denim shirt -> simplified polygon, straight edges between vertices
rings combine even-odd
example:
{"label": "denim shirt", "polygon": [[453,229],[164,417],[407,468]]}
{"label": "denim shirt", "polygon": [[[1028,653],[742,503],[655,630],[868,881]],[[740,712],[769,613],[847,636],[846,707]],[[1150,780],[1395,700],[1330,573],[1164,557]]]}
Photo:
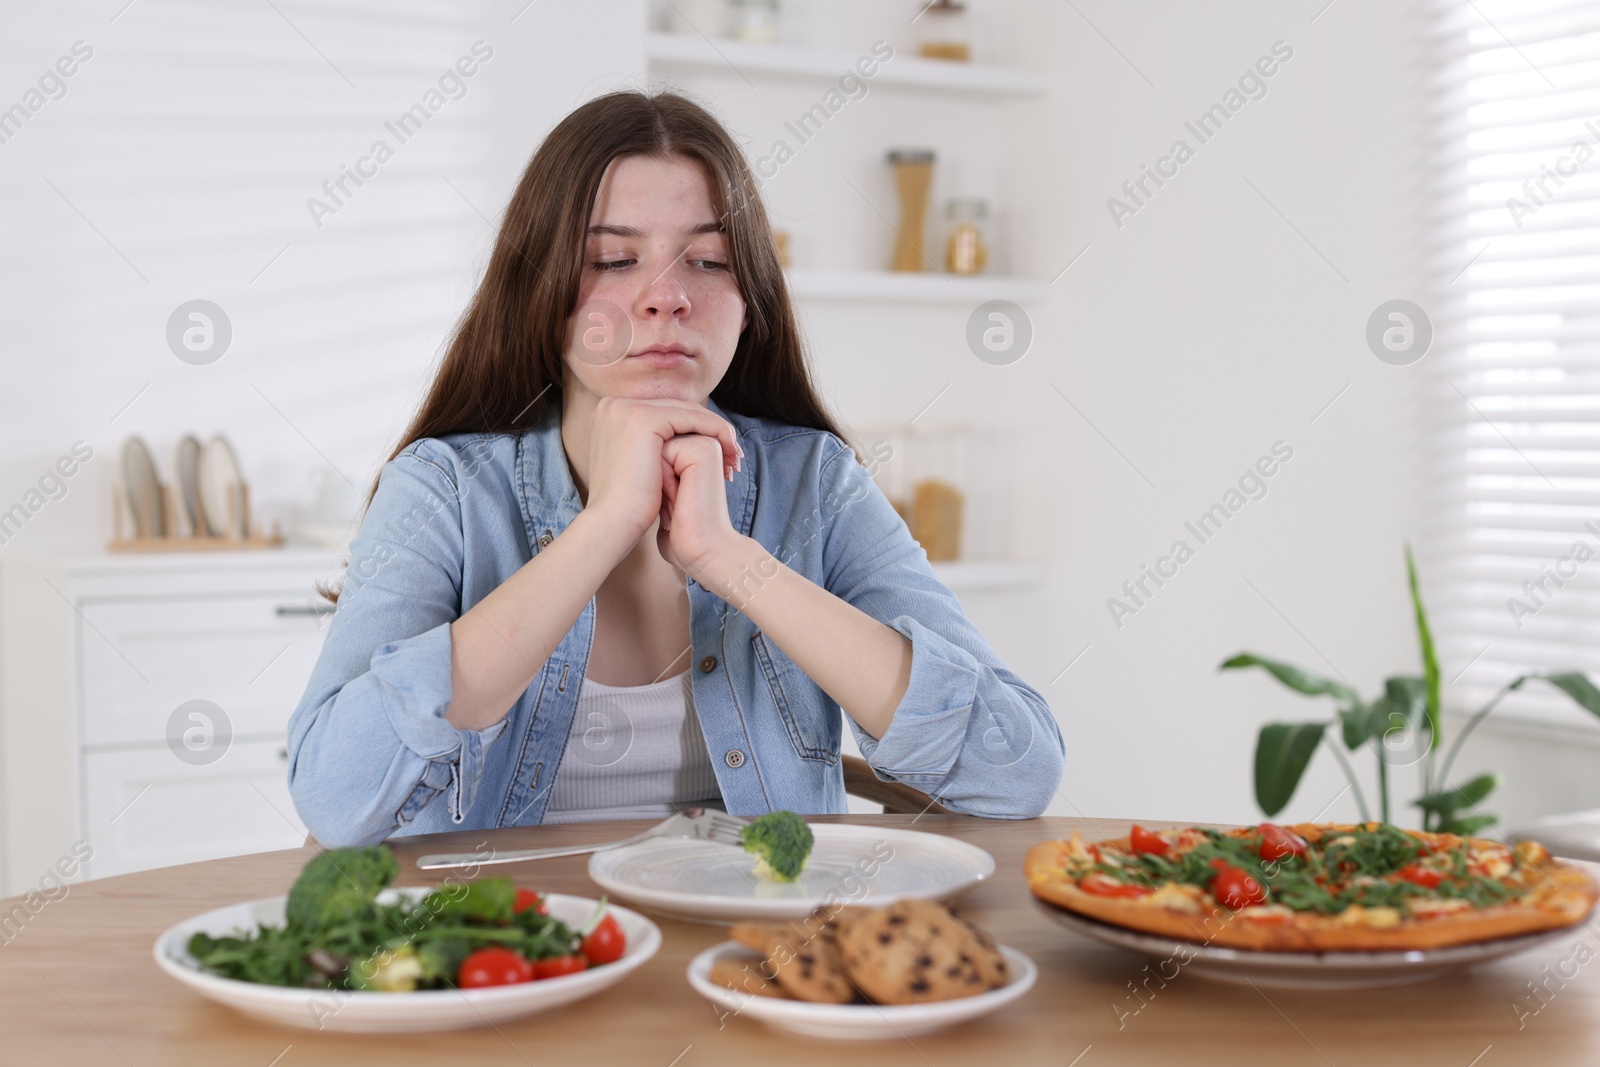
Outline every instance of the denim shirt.
{"label": "denim shirt", "polygon": [[[366,845],[396,835],[541,823],[570,731],[596,623],[594,598],[501,721],[481,730],[457,729],[444,718],[451,699],[451,624],[559,536],[582,508],[564,452],[557,409],[521,434],[458,434],[415,441],[385,466],[350,553],[345,582],[320,657],[289,725],[290,789],[300,816],[317,840],[329,847]],[[881,739],[850,723],[862,753],[878,777],[915,786],[957,812],[1001,818],[1029,818],[1042,813],[1058,787],[1065,755],[1061,734],[1044,697],[1003,665],[935,574],[920,546],[849,447],[831,433],[727,412],[711,401],[708,408],[732,423],[744,452],[742,468],[725,487],[731,523],[791,569],[901,633],[913,647],[909,687]],[[735,814],[846,812],[841,765],[842,709],[736,607],[690,578],[692,700],[727,809]]]}

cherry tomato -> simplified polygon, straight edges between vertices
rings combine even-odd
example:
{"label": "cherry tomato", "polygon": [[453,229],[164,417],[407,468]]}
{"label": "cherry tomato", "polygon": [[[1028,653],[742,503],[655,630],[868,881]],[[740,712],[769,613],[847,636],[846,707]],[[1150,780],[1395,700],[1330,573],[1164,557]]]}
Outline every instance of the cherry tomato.
{"label": "cherry tomato", "polygon": [[1410,864],[1399,870],[1396,875],[1400,879],[1428,889],[1437,888],[1446,877],[1444,872],[1422,867],[1416,864]]}
{"label": "cherry tomato", "polygon": [[1146,830],[1140,826],[1134,825],[1131,830],[1130,837],[1130,849],[1136,855],[1140,854],[1165,855],[1169,850],[1169,844],[1155,832]]}
{"label": "cherry tomato", "polygon": [[1079,882],[1079,888],[1093,895],[1120,898],[1135,898],[1147,895],[1151,892],[1150,888],[1119,882],[1106,875],[1096,872],[1088,875]]}
{"label": "cherry tomato", "polygon": [[581,944],[581,953],[591,965],[600,965],[610,963],[622,958],[626,950],[626,938],[621,926],[613,915],[606,914],[592,932],[583,938]]}
{"label": "cherry tomato", "polygon": [[513,913],[520,913],[532,908],[540,915],[549,915],[549,910],[544,895],[529,889],[517,888],[513,908]]}
{"label": "cherry tomato", "polygon": [[564,976],[577,973],[587,969],[587,961],[582,954],[548,958],[535,961],[532,966],[534,980],[539,980]]}
{"label": "cherry tomato", "polygon": [[529,960],[513,950],[497,947],[478,949],[465,958],[461,966],[457,984],[462,988],[482,988],[520,983],[530,981],[535,977],[535,967]]}
{"label": "cherry tomato", "polygon": [[1264,822],[1259,828],[1262,839],[1257,851],[1261,858],[1270,861],[1283,859],[1291,856],[1304,855],[1308,847],[1307,842],[1302,837],[1279,825]]}
{"label": "cherry tomato", "polygon": [[1211,865],[1217,870],[1210,887],[1212,895],[1225,907],[1236,911],[1248,906],[1264,903],[1267,898],[1266,890],[1255,878],[1244,871],[1228,864],[1219,858],[1212,861]]}

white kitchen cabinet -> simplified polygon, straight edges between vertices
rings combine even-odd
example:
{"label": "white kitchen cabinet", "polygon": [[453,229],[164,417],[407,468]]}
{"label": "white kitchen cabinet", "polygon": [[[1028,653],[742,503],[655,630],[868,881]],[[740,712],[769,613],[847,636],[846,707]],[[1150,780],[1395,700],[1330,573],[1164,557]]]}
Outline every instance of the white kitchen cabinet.
{"label": "white kitchen cabinet", "polygon": [[267,851],[298,846],[306,834],[294,810],[286,782],[287,754],[282,740],[235,741],[215,764],[191,767],[176,761],[164,745],[160,750],[135,749],[88,752],[84,757],[86,839],[93,845],[90,877],[199,861],[227,855]]}
{"label": "white kitchen cabinet", "polygon": [[25,556],[6,553],[0,564],[0,895],[24,893],[79,840],[92,848],[83,876],[97,877],[242,853],[296,846],[305,835],[287,792],[286,727],[319,653],[330,606],[313,591],[315,582],[339,577],[343,556],[323,549],[147,555]]}

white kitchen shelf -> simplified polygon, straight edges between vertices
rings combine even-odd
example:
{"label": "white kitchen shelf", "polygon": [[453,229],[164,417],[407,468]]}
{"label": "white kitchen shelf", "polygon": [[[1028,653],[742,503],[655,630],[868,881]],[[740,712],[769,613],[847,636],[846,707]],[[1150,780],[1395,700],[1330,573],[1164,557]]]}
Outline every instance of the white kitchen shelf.
{"label": "white kitchen shelf", "polygon": [[1005,299],[1020,303],[1042,300],[1049,289],[1046,283],[1024,278],[992,275],[942,275],[932,272],[857,271],[790,268],[786,273],[792,293],[802,298],[848,300],[885,300],[979,302],[992,299]]}
{"label": "white kitchen shelf", "polygon": [[1043,584],[1046,574],[1042,564],[976,560],[932,563],[932,567],[941,581],[954,592],[1011,590],[1035,588]]}
{"label": "white kitchen shelf", "polygon": [[[647,58],[653,62],[708,68],[726,69],[832,80],[852,71],[862,52],[786,44],[760,44],[688,34],[653,32],[646,34],[645,47]],[[897,49],[895,57],[880,65],[870,80],[873,84],[996,96],[1038,95],[1046,90],[1046,79],[1038,73],[1007,67],[920,58]]]}

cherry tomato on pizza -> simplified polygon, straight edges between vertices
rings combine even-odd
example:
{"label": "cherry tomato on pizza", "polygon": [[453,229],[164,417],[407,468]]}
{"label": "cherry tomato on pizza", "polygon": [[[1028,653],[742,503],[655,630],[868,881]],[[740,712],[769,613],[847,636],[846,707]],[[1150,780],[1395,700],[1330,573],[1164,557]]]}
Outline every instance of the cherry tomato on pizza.
{"label": "cherry tomato on pizza", "polygon": [[1262,859],[1270,861],[1280,860],[1293,856],[1304,856],[1309,848],[1305,839],[1284,827],[1270,823],[1262,823],[1259,828],[1262,840],[1258,848],[1258,853]]}
{"label": "cherry tomato on pizza", "polygon": [[1133,825],[1130,834],[1130,849],[1135,854],[1165,855],[1170,851],[1170,847],[1166,841],[1156,833],[1145,829],[1138,825]]}
{"label": "cherry tomato on pizza", "polygon": [[1214,898],[1226,908],[1236,911],[1249,906],[1263,904],[1267,898],[1267,891],[1253,876],[1219,858],[1212,861],[1211,865],[1217,872],[1210,885],[1210,890]]}

